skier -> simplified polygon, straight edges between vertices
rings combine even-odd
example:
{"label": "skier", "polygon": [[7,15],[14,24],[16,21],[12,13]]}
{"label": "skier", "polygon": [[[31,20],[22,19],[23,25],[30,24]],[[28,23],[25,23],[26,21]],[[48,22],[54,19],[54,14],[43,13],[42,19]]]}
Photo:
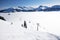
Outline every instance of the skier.
{"label": "skier", "polygon": [[27,28],[27,25],[25,20],[24,23],[24,27]]}

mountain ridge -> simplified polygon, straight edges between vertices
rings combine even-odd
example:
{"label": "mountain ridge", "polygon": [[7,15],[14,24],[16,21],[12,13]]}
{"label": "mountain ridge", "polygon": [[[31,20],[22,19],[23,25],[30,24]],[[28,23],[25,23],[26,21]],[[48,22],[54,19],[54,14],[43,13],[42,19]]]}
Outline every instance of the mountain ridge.
{"label": "mountain ridge", "polygon": [[46,6],[43,6],[41,5],[35,8],[33,7],[28,7],[22,6],[24,7],[19,6],[15,8],[13,7],[1,10],[0,11],[0,12],[4,13],[15,12],[29,12],[42,11],[60,11],[60,5],[54,5],[50,7]]}

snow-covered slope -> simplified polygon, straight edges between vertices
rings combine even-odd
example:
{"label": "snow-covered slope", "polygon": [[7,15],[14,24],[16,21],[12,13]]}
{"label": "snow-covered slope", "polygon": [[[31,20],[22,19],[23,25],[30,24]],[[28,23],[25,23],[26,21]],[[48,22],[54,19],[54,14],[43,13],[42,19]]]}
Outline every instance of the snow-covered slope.
{"label": "snow-covered slope", "polygon": [[21,27],[21,26],[16,25],[18,24],[11,24],[11,23],[6,21],[0,20],[0,40],[58,40],[60,39],[56,36],[52,34],[45,32],[34,31],[30,31]]}
{"label": "snow-covered slope", "polygon": [[[15,13],[9,13],[3,14],[5,13],[0,13],[0,16],[2,16],[9,22],[11,22],[11,24],[18,24],[16,25],[20,27],[22,25],[22,23],[23,25],[25,20],[27,24],[27,29],[31,31],[37,31],[37,25],[38,27],[38,31],[48,32],[56,35],[60,36],[60,12],[17,12]],[[39,26],[37,24],[38,22]]]}

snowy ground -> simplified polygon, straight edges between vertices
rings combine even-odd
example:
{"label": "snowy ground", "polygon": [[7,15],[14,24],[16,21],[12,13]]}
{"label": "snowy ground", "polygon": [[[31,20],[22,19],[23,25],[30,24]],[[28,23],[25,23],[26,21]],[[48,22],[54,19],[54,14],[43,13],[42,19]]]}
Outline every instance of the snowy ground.
{"label": "snowy ground", "polygon": [[[0,20],[0,33],[1,37],[0,35],[0,40],[5,40],[3,39],[8,40],[18,40],[16,39],[21,40],[58,40],[57,37],[53,36],[55,35],[58,35],[56,36],[60,36],[60,12],[18,12],[14,13],[5,13],[7,14],[3,13],[0,13],[0,16],[2,16],[8,21],[4,21]],[[28,22],[27,23],[27,29],[22,27],[21,26],[22,23],[23,25],[24,21]],[[37,33],[37,31],[37,23],[39,23],[39,28]],[[49,34],[50,32],[51,34]],[[41,39],[40,37],[41,35]],[[9,16],[9,14],[10,14],[10,15]],[[11,24],[12,23],[14,24]],[[47,34],[47,32],[48,32],[48,33]],[[53,35],[52,34],[53,34],[55,34]],[[49,36],[49,37],[48,38],[48,36]],[[45,37],[46,37],[46,38],[45,39]]]}

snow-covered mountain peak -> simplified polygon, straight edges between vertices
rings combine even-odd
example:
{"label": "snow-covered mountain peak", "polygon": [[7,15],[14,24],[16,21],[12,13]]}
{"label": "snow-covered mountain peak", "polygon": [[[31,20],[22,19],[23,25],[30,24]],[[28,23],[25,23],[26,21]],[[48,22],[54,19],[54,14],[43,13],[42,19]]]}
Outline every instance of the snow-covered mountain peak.
{"label": "snow-covered mountain peak", "polygon": [[32,7],[26,7],[24,6],[22,7],[19,6],[17,7],[23,10],[30,10],[34,8]]}
{"label": "snow-covered mountain peak", "polygon": [[41,5],[37,7],[31,7],[21,6],[13,7],[2,10],[0,10],[0,12],[6,13],[13,12],[29,12],[42,11],[60,11],[60,5],[54,5],[50,7],[48,6],[43,6]]}

